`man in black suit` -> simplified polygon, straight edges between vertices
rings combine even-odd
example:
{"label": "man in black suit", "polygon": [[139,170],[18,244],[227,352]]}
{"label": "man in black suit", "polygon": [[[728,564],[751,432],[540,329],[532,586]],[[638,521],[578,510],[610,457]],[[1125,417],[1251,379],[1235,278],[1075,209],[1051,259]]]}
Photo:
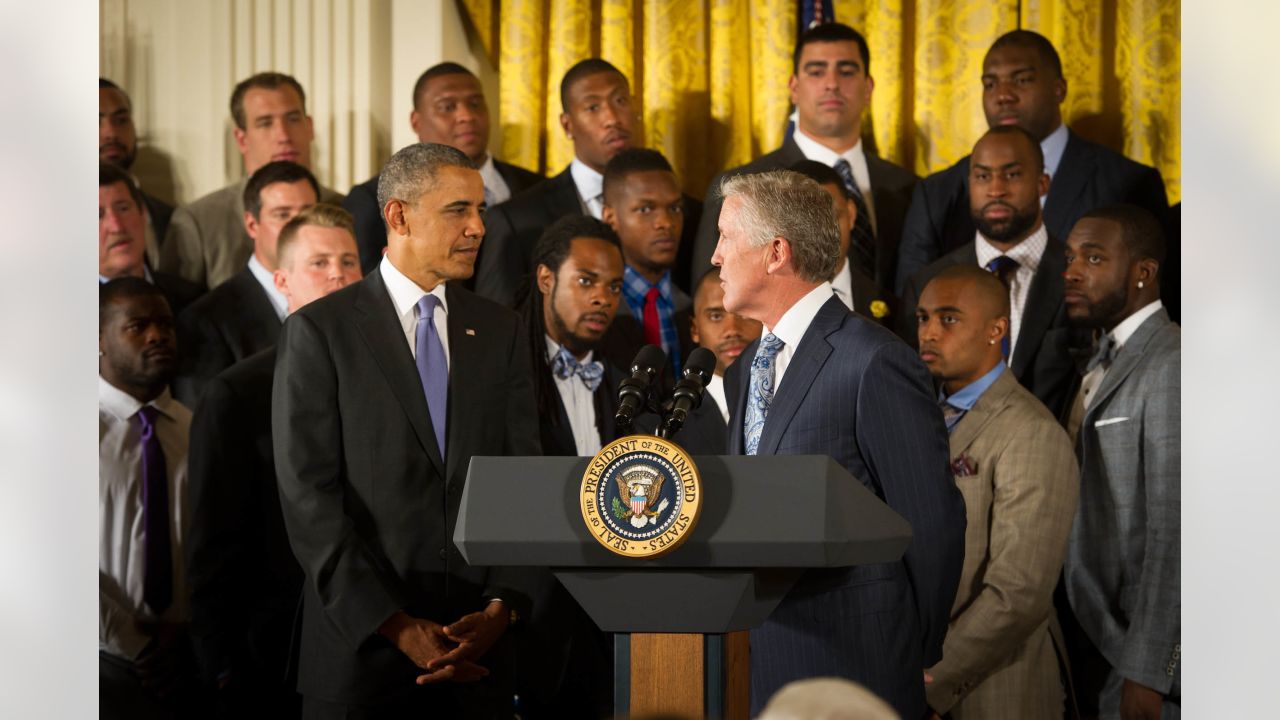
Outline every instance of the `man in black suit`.
{"label": "man in black suit", "polygon": [[713,263],[720,267],[725,309],[762,321],[764,334],[726,371],[725,388],[730,411],[729,454],[828,455],[911,524],[912,539],[901,561],[806,573],[761,627],[751,631],[751,696],[754,715],[781,686],[802,677],[837,676],[860,682],[891,704],[903,718],[922,718],[926,709],[922,669],[937,663],[962,567],[965,518],[963,500],[948,472],[948,439],[927,369],[912,350],[884,328],[848,310],[833,294],[829,281],[839,261],[838,226],[830,196],[812,180],[787,170],[731,177],[723,183],[724,204]]}
{"label": "man in black suit", "polygon": [[724,177],[790,167],[807,158],[838,169],[850,194],[856,195],[861,215],[857,220],[853,264],[885,290],[891,290],[902,224],[917,177],[910,171],[882,159],[864,147],[860,133],[864,111],[869,105],[874,85],[870,72],[870,53],[865,38],[853,28],[837,23],[826,23],[807,30],[799,38],[793,56],[793,74],[790,79],[791,100],[798,112],[798,123],[793,135],[777,150],[716,178],[711,184],[705,204],[705,212],[699,226],[693,260],[693,273],[700,274],[710,266],[710,259],[717,242],[717,224],[722,202],[716,191]]}
{"label": "man in black suit", "polygon": [[[591,57],[572,66],[561,80],[560,97],[563,111],[560,118],[561,127],[574,145],[575,158],[565,170],[505,203],[492,207],[485,215],[487,234],[477,267],[475,292],[508,306],[523,296],[533,267],[530,263],[531,249],[545,228],[564,215],[585,215],[603,219],[603,176],[607,163],[620,152],[634,146],[639,141],[639,127],[627,78],[609,62]],[[687,263],[677,258],[675,280],[679,287],[688,287]],[[702,205],[692,198],[684,197],[684,214],[696,220]],[[681,244],[691,248],[691,227],[687,227]]]}
{"label": "man in black suit", "polygon": [[[623,263],[617,235],[603,222],[584,216],[567,216],[550,225],[532,249],[536,273],[527,296],[518,307],[527,330],[544,455],[591,456],[617,437],[615,421],[618,387],[625,374],[597,351],[620,306]],[[533,598],[534,612],[517,637],[518,689],[526,718],[603,717],[612,714],[612,636],[602,633],[548,571],[539,572]]]}
{"label": "man in black suit", "polygon": [[689,321],[692,314],[692,299],[673,281],[686,221],[685,202],[672,167],[657,150],[633,148],[621,152],[608,162],[603,177],[603,219],[619,236],[625,266],[619,315],[604,342],[603,354],[618,367],[628,368],[639,348],[646,344],[659,345],[667,356],[670,371],[663,380],[673,383],[693,346],[689,333]]}
{"label": "man in black suit", "polygon": [[[132,114],[131,100],[125,91],[110,80],[99,77],[99,133],[98,144],[100,161],[113,163],[125,171],[130,171],[136,159],[137,133]],[[174,208],[169,204],[145,192],[140,192],[149,223],[146,241],[146,258],[153,267],[159,262],[159,254]]]}
{"label": "man in black suit", "polygon": [[[1163,221],[1168,202],[1163,180],[1156,169],[1135,162],[1109,149],[1081,138],[1064,125],[1060,106],[1068,91],[1059,55],[1047,38],[1028,30],[1014,30],[998,38],[987,53],[983,66],[983,109],[989,126],[1015,125],[1027,131],[1040,144],[1051,183],[1048,194],[1041,203],[1044,222],[1052,238],[1065,239],[1078,218],[1095,207],[1122,201],[1143,207]],[[916,186],[902,235],[895,285],[898,295],[904,294],[908,280],[934,260],[974,239],[976,229],[968,211],[969,158],[965,157],[950,168],[931,175]]]}
{"label": "man in black suit", "polygon": [[[491,207],[534,185],[543,179],[541,175],[496,159],[487,150],[490,131],[489,115],[486,100],[478,78],[466,68],[454,62],[443,62],[428,68],[415,82],[410,125],[421,142],[445,144],[461,150],[478,166],[484,183],[486,203]],[[386,230],[377,196],[379,175],[354,186],[342,204],[355,218],[356,236],[360,249],[362,270],[367,274],[378,266],[386,246]]]}
{"label": "man in black suit", "polygon": [[168,302],[173,313],[178,313],[202,294],[201,288],[176,276],[152,270],[145,259],[146,218],[144,212],[144,197],[131,176],[115,164],[100,161],[99,192],[99,282],[104,284],[113,279],[128,276],[142,278],[158,287]]}
{"label": "man in black suit", "polygon": [[691,413],[684,427],[674,439],[691,454],[723,455],[726,451],[727,424],[729,413],[724,384],[724,376],[727,369],[749,345],[760,337],[762,325],[759,321],[727,311],[724,306],[724,290],[720,282],[720,269],[713,266],[699,281],[693,299],[693,314],[690,320],[690,334],[693,342],[712,351],[717,359],[711,380],[707,385],[700,405]]}
{"label": "man in black suit", "polygon": [[446,281],[470,277],[482,235],[483,181],[466,154],[448,146],[416,143],[397,152],[388,162],[379,180],[379,199],[388,228],[388,253],[366,280],[307,305],[287,319],[280,338],[272,402],[272,436],[284,518],[292,548],[305,573],[299,675],[305,717],[421,717],[428,711],[441,717],[491,716],[504,703],[498,686],[509,681],[491,661],[491,651],[523,600],[511,572],[469,567],[452,542],[463,485],[472,455],[540,455],[527,343],[515,314]]}
{"label": "man in black suit", "polygon": [[1062,301],[1066,249],[1062,240],[1051,235],[1043,220],[1039,200],[1052,185],[1044,167],[1040,144],[1019,126],[992,127],[975,145],[968,167],[971,222],[978,228],[975,239],[940,258],[906,284],[898,332],[914,345],[915,315],[918,292],[941,270],[957,264],[978,265],[996,273],[1010,290],[1010,334],[1004,354],[1017,379],[1056,415],[1062,418],[1077,374],[1072,350],[1089,347],[1087,334],[1069,324]]}
{"label": "man in black suit", "polygon": [[851,310],[888,327],[892,316],[891,310],[896,308],[896,299],[856,266],[854,259],[856,252],[852,242],[852,233],[857,211],[857,204],[835,170],[819,162],[804,159],[789,168],[814,180],[832,197],[840,229],[841,249],[841,263],[831,282],[836,296]]}
{"label": "man in black suit", "polygon": [[[206,685],[216,689],[218,717],[237,718],[256,714],[279,718],[300,716],[300,701],[289,673],[294,664],[292,636],[303,575],[290,549],[280,509],[271,436],[271,396],[276,353],[273,346],[233,365],[210,381],[192,423],[189,458],[190,521],[186,551],[193,643]],[[335,205],[321,204],[301,211],[279,233],[275,280],[291,312],[362,278],[350,214]]]}
{"label": "man in black suit", "polygon": [[178,330],[184,354],[183,367],[175,382],[175,396],[193,410],[198,407],[205,385],[216,375],[237,362],[274,345],[287,312],[287,299],[276,287],[273,274],[277,269],[277,239],[284,225],[301,211],[316,204],[319,196],[319,186],[313,175],[304,166],[288,161],[273,161],[263,166],[252,175],[244,190],[244,227],[253,243],[253,253],[239,272],[195,302],[178,316]]}

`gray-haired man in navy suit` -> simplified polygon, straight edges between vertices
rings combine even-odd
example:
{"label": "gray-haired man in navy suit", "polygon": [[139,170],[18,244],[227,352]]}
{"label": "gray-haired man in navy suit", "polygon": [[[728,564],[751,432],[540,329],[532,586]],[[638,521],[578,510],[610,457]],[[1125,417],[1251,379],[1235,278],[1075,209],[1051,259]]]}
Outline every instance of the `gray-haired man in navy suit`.
{"label": "gray-haired man in navy suit", "polygon": [[860,682],[891,703],[903,718],[921,718],[926,710],[922,669],[938,661],[963,561],[965,508],[948,470],[948,438],[928,370],[908,346],[878,324],[849,312],[829,284],[840,258],[839,227],[830,195],[814,181],[787,170],[732,177],[723,183],[718,243],[711,262],[720,267],[725,310],[762,321],[764,333],[727,371],[724,390],[731,409],[728,443],[730,454],[828,454],[911,524],[912,540],[902,560],[806,574],[760,629],[751,631],[751,692],[753,713],[780,687],[802,677],[839,676]]}

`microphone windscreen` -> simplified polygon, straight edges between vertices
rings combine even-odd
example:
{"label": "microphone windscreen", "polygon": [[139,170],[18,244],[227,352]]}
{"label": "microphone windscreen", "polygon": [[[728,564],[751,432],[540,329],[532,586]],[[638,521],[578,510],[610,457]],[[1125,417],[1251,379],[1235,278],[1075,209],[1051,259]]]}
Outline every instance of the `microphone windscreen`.
{"label": "microphone windscreen", "polygon": [[708,382],[716,366],[716,356],[712,351],[704,347],[698,346],[692,350],[685,364],[684,373],[687,375],[694,372],[700,374],[704,385]]}
{"label": "microphone windscreen", "polygon": [[651,375],[656,375],[666,362],[666,354],[659,346],[649,344],[642,347],[634,358],[631,368],[633,374],[642,370],[647,372]]}

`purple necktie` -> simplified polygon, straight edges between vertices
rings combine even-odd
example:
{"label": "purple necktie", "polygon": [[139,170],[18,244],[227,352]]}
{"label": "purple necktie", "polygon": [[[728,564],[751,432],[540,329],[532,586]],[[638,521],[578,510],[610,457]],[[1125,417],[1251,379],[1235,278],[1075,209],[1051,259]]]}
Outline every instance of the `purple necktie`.
{"label": "purple necktie", "polygon": [[170,540],[168,480],[165,457],[156,430],[155,424],[158,412],[154,406],[144,406],[137,412],[142,426],[143,513],[145,566],[143,599],[156,615],[162,614],[172,603],[172,558]]}
{"label": "purple necktie", "polygon": [[445,457],[445,437],[448,391],[448,368],[444,350],[434,322],[434,311],[440,300],[435,295],[427,294],[418,301],[418,323],[416,329],[416,365],[421,380],[441,458]]}

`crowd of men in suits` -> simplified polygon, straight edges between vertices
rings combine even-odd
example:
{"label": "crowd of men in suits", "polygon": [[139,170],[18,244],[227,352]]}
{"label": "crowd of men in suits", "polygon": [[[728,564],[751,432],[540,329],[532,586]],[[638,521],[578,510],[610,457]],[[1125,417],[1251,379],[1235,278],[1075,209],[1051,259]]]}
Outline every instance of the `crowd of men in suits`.
{"label": "crowd of men in suits", "polygon": [[780,687],[801,678],[838,675],[864,684],[904,718],[1175,718],[1180,715],[1180,330],[1177,321],[1177,222],[1158,172],[1074,134],[1060,116],[1067,86],[1056,50],[1043,36],[1019,29],[993,41],[980,77],[989,128],[965,159],[924,179],[875,155],[859,136],[874,86],[867,42],[847,25],[811,27],[797,42],[789,85],[798,120],[780,148],[714,179],[703,203],[689,196],[663,154],[643,147],[628,80],[604,59],[583,59],[563,76],[561,126],[575,149],[571,165],[547,179],[489,154],[489,112],[478,78],[454,62],[430,67],[414,85],[411,124],[419,139],[344,197],[319,184],[310,169],[313,132],[302,85],[284,73],[260,73],[238,83],[229,103],[245,178],[176,210],[144,192],[129,173],[138,145],[126,91],[100,79],[100,698],[103,717],[606,717],[612,712],[612,644],[547,570],[469,567],[451,541],[471,456],[592,455],[616,437],[617,388],[642,345],[663,348],[669,388],[695,345],[713,350],[717,362],[703,401],[676,439],[694,454],[828,454],[912,525],[912,542],[901,561],[806,574],[764,625],[750,632],[751,706],[757,714]]}

